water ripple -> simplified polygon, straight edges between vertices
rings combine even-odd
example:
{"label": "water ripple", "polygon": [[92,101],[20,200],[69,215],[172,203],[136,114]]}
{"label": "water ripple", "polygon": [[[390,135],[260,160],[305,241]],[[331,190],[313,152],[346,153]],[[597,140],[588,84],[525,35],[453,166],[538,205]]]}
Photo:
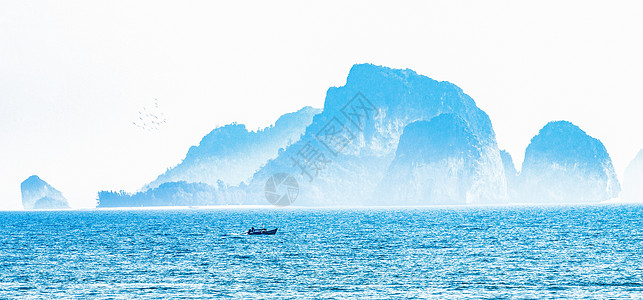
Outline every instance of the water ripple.
{"label": "water ripple", "polygon": [[[327,209],[241,210],[180,210],[0,212],[0,298],[278,298],[282,299],[325,298],[637,298],[643,297],[643,206],[577,206],[572,207],[442,208],[366,209],[336,210]],[[248,236],[241,233],[262,224],[281,228],[275,236]]]}

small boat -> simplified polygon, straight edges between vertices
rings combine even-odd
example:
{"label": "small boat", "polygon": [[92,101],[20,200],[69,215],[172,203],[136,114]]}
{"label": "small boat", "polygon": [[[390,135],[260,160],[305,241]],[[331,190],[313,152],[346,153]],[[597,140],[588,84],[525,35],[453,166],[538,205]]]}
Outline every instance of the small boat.
{"label": "small boat", "polygon": [[278,228],[272,229],[273,230],[268,230],[264,228],[260,229],[256,229],[252,228],[247,231],[248,236],[249,235],[274,235],[277,231]]}

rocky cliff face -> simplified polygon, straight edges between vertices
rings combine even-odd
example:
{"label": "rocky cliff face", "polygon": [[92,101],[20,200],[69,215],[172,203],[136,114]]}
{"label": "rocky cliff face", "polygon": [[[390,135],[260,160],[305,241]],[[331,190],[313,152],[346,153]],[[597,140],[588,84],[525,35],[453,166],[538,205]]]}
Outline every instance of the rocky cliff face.
{"label": "rocky cliff face", "polygon": [[531,141],[525,152],[525,158],[520,176],[519,193],[519,200],[524,202],[539,203],[580,203],[604,201],[616,197],[620,190],[620,185],[615,174],[611,159],[602,143],[597,139],[591,137],[578,127],[567,121],[549,122]]}
{"label": "rocky cliff face", "polygon": [[623,190],[621,194],[621,199],[625,201],[634,202],[643,202],[643,150],[640,150],[638,154],[628,165],[625,171],[623,181]]}
{"label": "rocky cliff face", "polygon": [[33,175],[21,183],[22,202],[24,208],[28,210],[35,209],[62,209],[69,208],[67,201],[63,196],[61,192],[57,190],[41,179],[37,176]]}
{"label": "rocky cliff face", "polygon": [[[497,152],[498,150],[483,144],[478,136],[474,134],[465,120],[454,114],[442,114],[428,121],[418,121],[407,125],[400,139],[395,158],[389,168],[376,193],[380,204],[393,200],[397,204],[423,205],[438,204],[451,204],[496,203],[504,201],[505,186],[502,166],[493,160],[489,152]],[[488,140],[494,137],[482,137]]]}
{"label": "rocky cliff face", "polygon": [[[475,102],[458,87],[448,82],[439,82],[409,70],[399,70],[366,64],[352,66],[345,86],[328,89],[323,112],[315,116],[311,125],[307,127],[305,135],[255,174],[248,189],[248,203],[266,203],[263,194],[263,186],[271,175],[283,172],[296,175],[300,185],[299,196],[295,205],[325,206],[330,205],[367,205],[375,203],[373,195],[394,159],[399,140],[406,126],[417,121],[428,121],[444,112],[456,115],[466,122],[470,135],[479,143],[485,162],[493,169],[484,171],[491,174],[489,180],[502,186],[502,164],[491,123],[487,115],[476,106]],[[388,205],[396,205],[399,199],[389,199]],[[487,197],[503,199],[504,193]]]}

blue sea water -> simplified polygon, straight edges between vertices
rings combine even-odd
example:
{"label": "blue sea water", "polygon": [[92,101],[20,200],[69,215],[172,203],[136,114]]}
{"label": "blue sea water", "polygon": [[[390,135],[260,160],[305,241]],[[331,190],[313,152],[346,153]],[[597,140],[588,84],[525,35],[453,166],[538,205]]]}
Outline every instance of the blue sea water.
{"label": "blue sea water", "polygon": [[[0,212],[0,298],[362,298],[643,298],[643,206],[572,206],[528,207],[347,209],[203,209]],[[241,234],[252,226],[280,227],[275,236],[250,236]]]}

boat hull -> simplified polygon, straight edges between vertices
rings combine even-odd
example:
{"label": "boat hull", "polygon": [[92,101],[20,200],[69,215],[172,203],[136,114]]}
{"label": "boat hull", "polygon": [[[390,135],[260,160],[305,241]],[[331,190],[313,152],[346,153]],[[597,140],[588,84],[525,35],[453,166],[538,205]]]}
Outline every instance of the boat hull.
{"label": "boat hull", "polygon": [[273,235],[277,233],[278,228],[276,228],[271,230],[259,229],[255,229],[254,231],[250,230],[246,233],[249,235]]}

